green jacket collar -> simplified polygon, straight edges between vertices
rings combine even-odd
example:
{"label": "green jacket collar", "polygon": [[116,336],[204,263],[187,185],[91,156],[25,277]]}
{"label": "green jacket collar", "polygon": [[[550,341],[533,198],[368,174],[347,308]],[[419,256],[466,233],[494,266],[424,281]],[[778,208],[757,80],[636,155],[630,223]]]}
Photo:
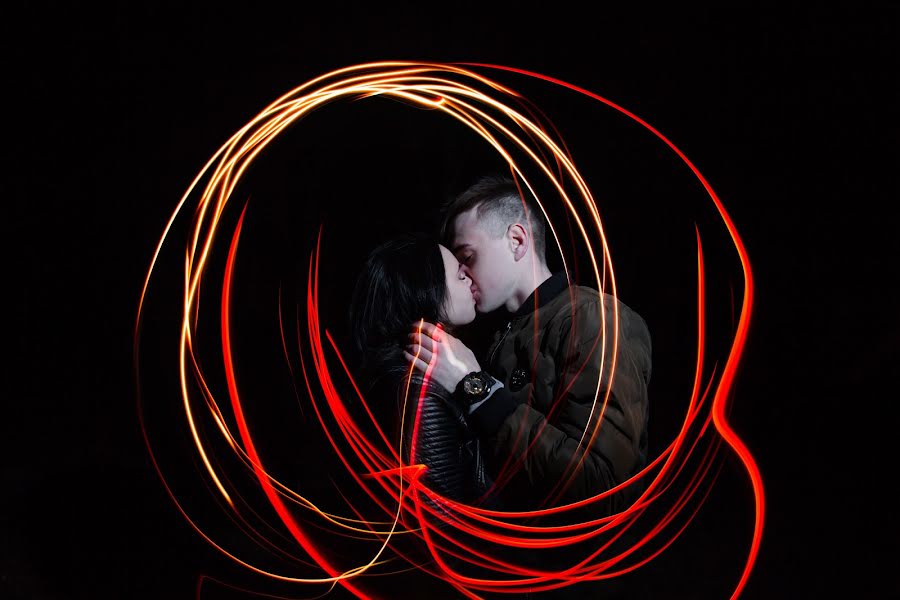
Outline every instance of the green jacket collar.
{"label": "green jacket collar", "polygon": [[550,301],[567,288],[569,284],[564,270],[555,273],[548,279],[541,284],[523,303],[516,312],[512,314],[512,318],[518,318],[530,314]]}

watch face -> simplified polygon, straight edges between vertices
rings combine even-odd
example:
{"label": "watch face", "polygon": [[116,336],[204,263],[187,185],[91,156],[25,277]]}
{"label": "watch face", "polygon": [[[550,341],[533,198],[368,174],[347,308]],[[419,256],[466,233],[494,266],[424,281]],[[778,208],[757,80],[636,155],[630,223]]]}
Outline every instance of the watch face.
{"label": "watch face", "polygon": [[467,394],[474,395],[479,395],[484,392],[484,387],[483,382],[480,378],[472,377],[471,378],[467,378],[464,384],[464,388]]}
{"label": "watch face", "polygon": [[491,385],[491,379],[484,373],[471,373],[463,379],[463,389],[466,393],[468,395],[476,399],[486,394]]}

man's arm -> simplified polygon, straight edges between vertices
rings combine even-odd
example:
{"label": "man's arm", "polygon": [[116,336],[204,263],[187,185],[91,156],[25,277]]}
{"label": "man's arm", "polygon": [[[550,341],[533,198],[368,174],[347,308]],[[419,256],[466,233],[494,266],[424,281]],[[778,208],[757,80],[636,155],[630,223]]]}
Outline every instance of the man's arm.
{"label": "man's arm", "polygon": [[[606,355],[601,362],[603,343],[600,337],[600,299],[581,304],[575,315],[561,318],[559,325],[546,333],[559,338],[554,353],[539,356],[535,371],[536,377],[515,393],[502,389],[469,417],[472,427],[482,435],[496,466],[519,471],[518,478],[526,477],[536,502],[554,498],[556,490],[563,492],[554,505],[568,503],[594,496],[623,482],[640,469],[646,461],[647,386],[650,361],[650,338],[643,320],[621,304],[615,379],[609,388],[613,345],[612,300],[608,297],[606,310],[607,328]],[[605,514],[619,511],[637,495],[632,491],[626,494],[618,494],[599,503],[596,509]],[[542,396],[556,399],[547,415],[528,403],[528,398]],[[540,376],[542,370],[557,374],[552,380]],[[591,437],[598,420],[601,426],[591,442]],[[505,474],[497,472],[497,480],[502,482]],[[603,401],[608,390],[609,394],[604,410]]]}
{"label": "man's arm", "polygon": [[404,357],[419,373],[426,374],[428,378],[451,392],[456,389],[460,381],[469,373],[482,370],[472,351],[461,341],[445,331],[440,326],[424,321],[412,324],[412,330],[408,337],[408,343],[404,352]]}

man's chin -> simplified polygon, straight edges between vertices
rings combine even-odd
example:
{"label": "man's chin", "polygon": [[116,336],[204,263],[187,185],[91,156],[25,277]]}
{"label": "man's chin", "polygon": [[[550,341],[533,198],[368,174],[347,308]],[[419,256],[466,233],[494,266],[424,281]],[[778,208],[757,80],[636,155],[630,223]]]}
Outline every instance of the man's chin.
{"label": "man's chin", "polygon": [[475,309],[477,314],[488,314],[497,309],[495,308],[491,308],[488,304],[483,298],[479,297],[475,301]]}

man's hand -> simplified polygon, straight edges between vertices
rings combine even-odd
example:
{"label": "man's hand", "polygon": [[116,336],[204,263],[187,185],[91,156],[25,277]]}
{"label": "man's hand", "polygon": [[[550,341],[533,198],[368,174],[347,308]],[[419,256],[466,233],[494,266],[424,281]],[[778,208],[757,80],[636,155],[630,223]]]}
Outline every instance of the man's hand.
{"label": "man's hand", "polygon": [[481,371],[480,366],[472,351],[459,340],[445,331],[440,327],[425,321],[413,324],[413,331],[409,336],[409,342],[404,353],[406,360],[414,365],[415,369],[422,373],[428,372],[430,378],[452,393],[464,376],[473,371]]}

